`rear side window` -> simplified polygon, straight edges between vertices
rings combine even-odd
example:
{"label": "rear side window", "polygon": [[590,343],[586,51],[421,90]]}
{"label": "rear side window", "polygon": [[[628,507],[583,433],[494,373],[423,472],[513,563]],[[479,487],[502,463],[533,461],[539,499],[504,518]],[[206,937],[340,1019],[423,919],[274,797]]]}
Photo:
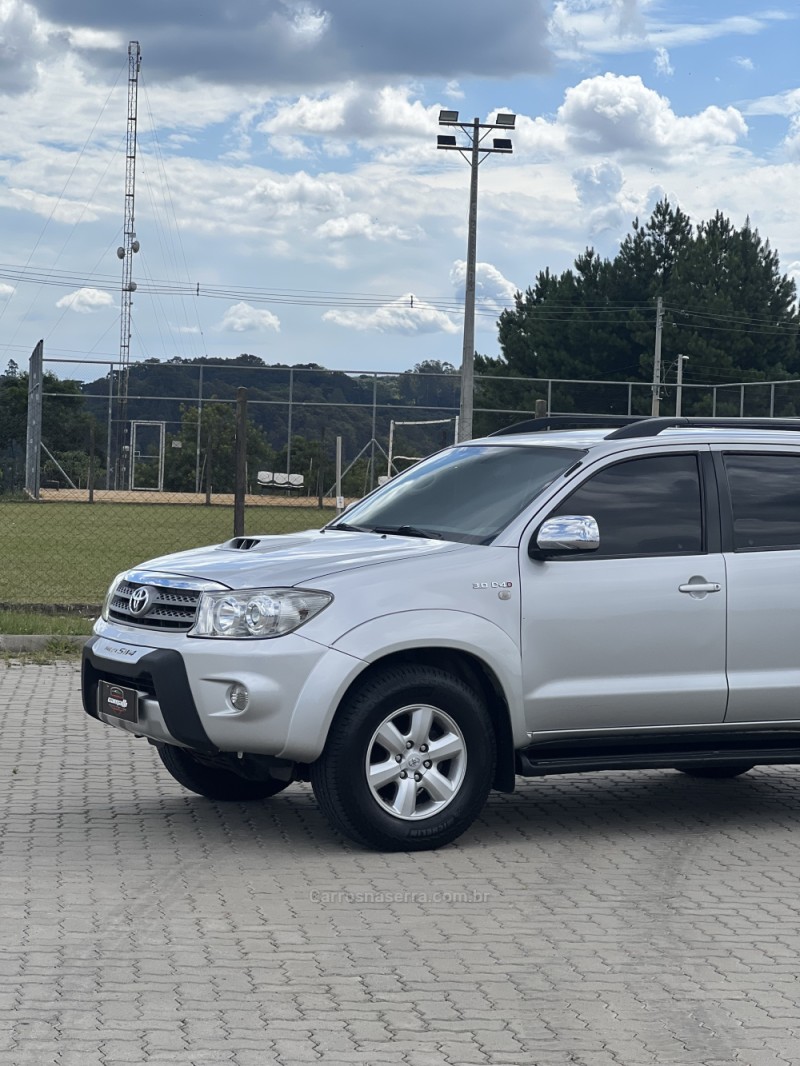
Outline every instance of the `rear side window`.
{"label": "rear side window", "polygon": [[726,453],[723,458],[730,491],[733,516],[733,544],[736,551],[800,548],[800,456],[791,455]]}
{"label": "rear side window", "polygon": [[690,454],[654,456],[624,461],[604,469],[590,478],[560,505],[553,515],[591,515],[597,520],[600,532],[600,549],[585,558],[664,554],[700,554],[703,550],[703,526],[700,481],[697,458]]}

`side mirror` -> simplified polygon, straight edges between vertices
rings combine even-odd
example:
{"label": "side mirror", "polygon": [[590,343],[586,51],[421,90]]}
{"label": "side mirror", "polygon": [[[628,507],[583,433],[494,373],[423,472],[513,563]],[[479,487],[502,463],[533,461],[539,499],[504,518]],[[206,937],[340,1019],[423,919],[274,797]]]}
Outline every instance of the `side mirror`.
{"label": "side mirror", "polygon": [[579,515],[566,515],[546,519],[529,545],[529,555],[533,558],[543,559],[549,557],[596,551],[600,546],[600,536],[598,524],[593,516]]}

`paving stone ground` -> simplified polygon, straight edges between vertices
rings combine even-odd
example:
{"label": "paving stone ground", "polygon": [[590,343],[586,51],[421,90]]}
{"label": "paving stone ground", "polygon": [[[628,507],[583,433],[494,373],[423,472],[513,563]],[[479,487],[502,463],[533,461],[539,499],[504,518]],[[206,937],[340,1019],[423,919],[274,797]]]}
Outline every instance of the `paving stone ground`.
{"label": "paving stone ground", "polygon": [[462,840],[434,854],[379,855],[343,843],[324,822],[307,787],[298,786],[266,803],[219,805],[187,794],[165,773],[149,745],[91,722],[81,712],[75,663],[0,666],[0,1062],[5,1066],[176,1066],[299,1066],[306,1063],[429,1066],[652,1066],[777,1066],[800,1063],[800,769],[773,767],[727,782],[702,782],[671,771],[597,774],[522,781],[515,796],[493,796],[480,822]]}

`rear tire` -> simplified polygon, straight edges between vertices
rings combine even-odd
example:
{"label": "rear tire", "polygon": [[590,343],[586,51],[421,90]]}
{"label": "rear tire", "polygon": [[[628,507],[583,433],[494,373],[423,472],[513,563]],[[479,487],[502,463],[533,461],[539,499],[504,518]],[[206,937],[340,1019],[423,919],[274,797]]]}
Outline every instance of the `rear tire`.
{"label": "rear tire", "polygon": [[493,780],[496,756],[494,728],[482,697],[464,681],[441,669],[425,665],[405,664],[392,667],[368,680],[347,697],[334,720],[322,755],[311,767],[311,783],[321,809],[338,831],[361,845],[381,851],[412,851],[433,849],[455,840],[470,826],[483,807]]}
{"label": "rear tire", "polygon": [[753,764],[741,764],[737,765],[730,765],[691,767],[676,767],[680,772],[692,777],[708,779],[731,779],[737,777],[746,773],[753,768]]}
{"label": "rear tire", "polygon": [[187,749],[161,743],[155,745],[163,764],[172,777],[187,789],[209,799],[220,801],[249,801],[265,799],[282,792],[291,782],[275,779],[255,780],[242,777],[223,766],[216,767],[200,760],[194,753]]}

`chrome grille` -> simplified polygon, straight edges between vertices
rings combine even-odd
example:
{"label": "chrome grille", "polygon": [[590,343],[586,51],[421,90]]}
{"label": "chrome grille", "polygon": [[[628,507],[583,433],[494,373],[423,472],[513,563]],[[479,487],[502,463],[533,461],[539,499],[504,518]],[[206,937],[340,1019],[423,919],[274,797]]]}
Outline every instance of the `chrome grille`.
{"label": "chrome grille", "polygon": [[[136,582],[123,579],[117,586],[109,607],[109,619],[125,624],[144,628],[186,632],[194,625],[198,603],[201,594],[200,590],[173,587],[155,582]],[[147,607],[142,611],[132,610],[132,599],[139,588],[149,591]]]}

